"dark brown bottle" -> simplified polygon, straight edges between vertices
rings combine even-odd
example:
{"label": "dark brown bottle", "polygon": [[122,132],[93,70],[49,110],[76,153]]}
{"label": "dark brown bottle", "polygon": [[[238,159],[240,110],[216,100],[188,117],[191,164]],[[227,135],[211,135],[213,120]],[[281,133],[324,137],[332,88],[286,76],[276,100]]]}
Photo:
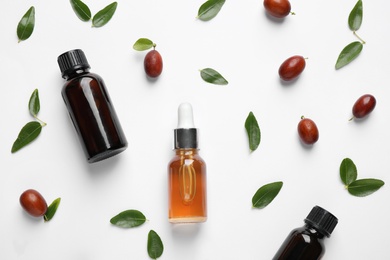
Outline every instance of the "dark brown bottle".
{"label": "dark brown bottle", "polygon": [[304,221],[305,225],[302,227],[292,230],[272,260],[314,260],[321,259],[325,252],[325,249],[323,241],[325,237],[330,237],[330,236],[338,222],[338,219],[333,215],[324,209],[318,206],[315,206]]}
{"label": "dark brown bottle", "polygon": [[62,89],[62,96],[80,140],[82,146],[89,163],[100,161],[115,155],[123,151],[127,148],[127,141],[124,134],[103,80],[99,75],[89,72],[90,67],[83,51],[78,49],[63,53],[57,59],[63,78],[67,80]]}

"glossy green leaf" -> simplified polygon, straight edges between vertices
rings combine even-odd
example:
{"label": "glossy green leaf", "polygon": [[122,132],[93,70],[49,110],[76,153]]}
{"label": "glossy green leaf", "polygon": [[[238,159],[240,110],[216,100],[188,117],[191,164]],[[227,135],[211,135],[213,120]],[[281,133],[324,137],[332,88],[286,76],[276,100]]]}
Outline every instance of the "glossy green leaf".
{"label": "glossy green leaf", "polygon": [[148,234],[147,249],[150,258],[155,259],[159,258],[162,255],[164,248],[162,241],[158,234],[153,230],[150,230]]}
{"label": "glossy green leaf", "polygon": [[341,179],[346,186],[350,185],[351,183],[357,179],[357,170],[356,166],[352,160],[348,158],[344,158],[340,166],[340,175]]}
{"label": "glossy green leaf", "polygon": [[85,3],[80,0],[70,0],[72,8],[80,20],[85,21],[89,21],[91,18],[91,12],[89,8]]}
{"label": "glossy green leaf", "polygon": [[133,48],[134,49],[138,51],[142,51],[147,50],[155,46],[155,44],[150,39],[144,38],[140,38],[134,43]]}
{"label": "glossy green leaf", "polygon": [[208,21],[214,18],[220,11],[225,2],[225,0],[208,0],[199,7],[197,18],[203,21]]}
{"label": "glossy green leaf", "polygon": [[209,68],[205,68],[205,69],[200,70],[200,74],[203,80],[209,83],[219,85],[227,85],[228,83],[228,82],[220,73],[213,69]]}
{"label": "glossy green leaf", "polygon": [[94,15],[92,19],[92,23],[93,27],[101,27],[108,23],[110,21],[114,14],[116,10],[117,6],[117,2],[113,2],[104,8]]}
{"label": "glossy green leaf", "polygon": [[19,42],[28,39],[32,34],[34,29],[35,23],[35,10],[34,6],[31,6],[27,12],[23,16],[18,24],[17,29],[17,34],[19,41]]}
{"label": "glossy green leaf", "polygon": [[362,0],[358,0],[358,1],[352,10],[349,15],[348,21],[349,27],[352,31],[357,31],[360,27],[362,23],[363,15],[363,7]]}
{"label": "glossy green leaf", "polygon": [[57,211],[58,208],[61,201],[61,198],[57,198],[51,203],[47,209],[47,210],[44,216],[43,216],[45,221],[50,221],[54,216]]}
{"label": "glossy green leaf", "polygon": [[375,179],[362,179],[352,182],[348,187],[348,189],[349,193],[355,196],[362,197],[367,196],[373,193],[383,186],[384,184],[385,183],[381,180]]}
{"label": "glossy green leaf", "polygon": [[336,69],[339,69],[350,63],[352,61],[359,55],[363,48],[363,44],[361,42],[357,41],[355,41],[346,46],[340,53],[335,66]]}
{"label": "glossy green leaf", "polygon": [[29,110],[32,116],[36,117],[40,110],[40,103],[38,89],[35,89],[32,94],[30,98],[28,108],[29,106]]}
{"label": "glossy green leaf", "polygon": [[247,133],[249,141],[249,147],[251,151],[255,151],[258,147],[260,143],[261,139],[261,134],[259,126],[256,118],[253,113],[254,112],[250,112],[246,119],[245,124],[245,126]]}
{"label": "glossy green leaf", "polygon": [[256,208],[260,209],[264,208],[273,201],[280,191],[283,185],[283,182],[273,182],[275,183],[270,183],[263,186],[258,189],[254,195],[252,199],[252,204],[254,208]]}
{"label": "glossy green leaf", "polygon": [[21,130],[17,138],[13,144],[11,151],[13,153],[17,151],[25,146],[30,143],[38,137],[41,131],[42,127],[41,123],[34,121],[27,123]]}
{"label": "glossy green leaf", "polygon": [[146,220],[146,216],[145,218],[144,214],[137,210],[126,210],[111,218],[110,222],[114,225],[124,228],[129,228],[136,227],[142,225]]}

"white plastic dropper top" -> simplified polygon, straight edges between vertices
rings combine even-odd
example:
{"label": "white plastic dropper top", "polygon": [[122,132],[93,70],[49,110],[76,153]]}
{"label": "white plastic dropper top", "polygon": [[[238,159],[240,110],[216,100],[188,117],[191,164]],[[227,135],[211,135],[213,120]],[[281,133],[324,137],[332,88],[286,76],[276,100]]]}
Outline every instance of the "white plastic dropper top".
{"label": "white plastic dropper top", "polygon": [[186,129],[191,128],[195,128],[194,123],[193,116],[193,112],[192,107],[190,103],[183,103],[179,105],[178,112],[178,127],[176,128],[184,128]]}

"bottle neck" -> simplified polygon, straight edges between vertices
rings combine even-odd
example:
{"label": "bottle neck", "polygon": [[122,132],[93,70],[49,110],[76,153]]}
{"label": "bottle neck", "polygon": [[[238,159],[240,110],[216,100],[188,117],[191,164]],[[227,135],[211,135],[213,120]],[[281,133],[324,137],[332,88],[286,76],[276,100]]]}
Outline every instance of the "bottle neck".
{"label": "bottle neck", "polygon": [[90,68],[81,68],[79,69],[78,69],[70,71],[63,75],[63,76],[65,80],[69,80],[77,77],[81,75],[89,73]]}
{"label": "bottle neck", "polygon": [[313,235],[317,237],[319,239],[324,239],[326,236],[322,233],[315,227],[312,225],[308,223],[306,223],[304,227],[305,227],[305,229]]}
{"label": "bottle neck", "polygon": [[175,150],[175,154],[181,156],[185,156],[183,155],[189,156],[198,155],[199,153],[199,149],[197,148],[176,148]]}

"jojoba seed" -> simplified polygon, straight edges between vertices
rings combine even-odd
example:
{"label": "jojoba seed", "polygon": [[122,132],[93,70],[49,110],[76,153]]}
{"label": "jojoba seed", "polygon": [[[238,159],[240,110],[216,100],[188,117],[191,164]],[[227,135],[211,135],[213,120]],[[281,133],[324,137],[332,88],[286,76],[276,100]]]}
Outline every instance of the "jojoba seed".
{"label": "jojoba seed", "polygon": [[354,104],[352,111],[354,117],[357,118],[362,118],[366,116],[373,111],[376,105],[376,101],[375,97],[369,94],[365,94],[358,99],[357,100]]}
{"label": "jojoba seed", "polygon": [[35,217],[40,217],[44,215],[46,213],[47,209],[47,204],[45,200],[41,194],[37,191],[33,189],[28,189],[21,194],[20,199],[20,203],[22,207],[26,212]]}
{"label": "jojoba seed", "polygon": [[294,79],[300,75],[303,71],[305,68],[306,63],[304,57],[297,55],[296,55],[289,58],[283,62],[279,68],[279,77],[285,81],[289,81]]}
{"label": "jojoba seed", "polygon": [[291,10],[291,6],[289,1],[287,0],[264,0],[263,4],[267,13],[275,17],[280,18],[286,17],[290,12]]}
{"label": "jojoba seed", "polygon": [[298,133],[300,138],[302,142],[309,145],[313,144],[318,141],[319,137],[319,132],[317,127],[314,121],[308,118],[306,118],[302,117],[298,125]]}
{"label": "jojoba seed", "polygon": [[162,58],[159,52],[155,50],[150,50],[146,55],[144,59],[144,67],[146,74],[150,77],[155,78],[159,76],[162,72],[163,67],[163,63]]}

